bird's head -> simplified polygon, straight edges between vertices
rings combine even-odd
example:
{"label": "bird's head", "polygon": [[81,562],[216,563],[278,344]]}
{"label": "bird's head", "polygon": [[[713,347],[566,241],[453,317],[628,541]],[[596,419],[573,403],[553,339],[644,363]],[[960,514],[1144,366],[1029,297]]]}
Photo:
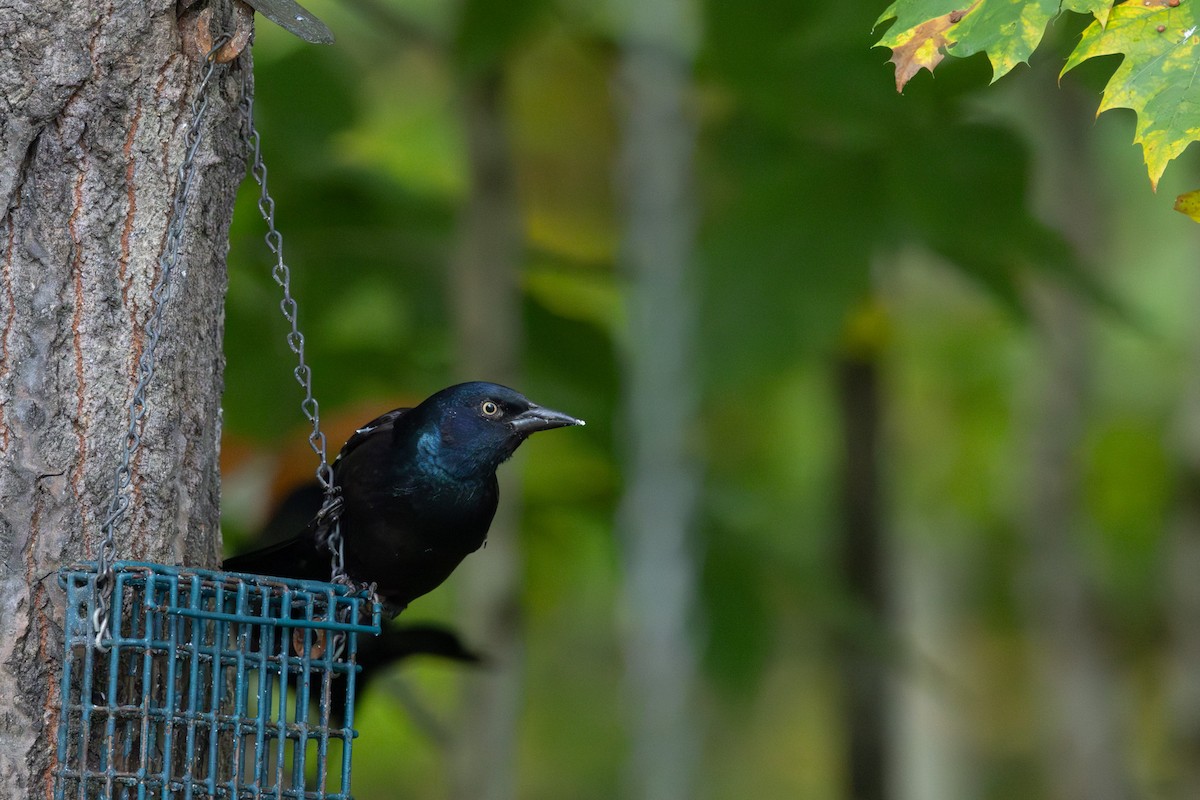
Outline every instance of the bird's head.
{"label": "bird's head", "polygon": [[560,427],[585,425],[584,421],[561,412],[538,406],[516,391],[494,383],[472,382],[451,386],[431,396],[413,411],[425,421],[418,445],[422,456],[432,459],[439,469],[460,478],[489,476],[531,433]]}

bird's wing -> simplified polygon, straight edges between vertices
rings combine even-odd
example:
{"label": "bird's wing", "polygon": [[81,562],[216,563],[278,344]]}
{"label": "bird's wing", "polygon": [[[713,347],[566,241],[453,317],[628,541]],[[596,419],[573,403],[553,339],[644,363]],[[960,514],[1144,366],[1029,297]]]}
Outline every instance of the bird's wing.
{"label": "bird's wing", "polygon": [[356,430],[354,434],[345,442],[334,462],[335,465],[370,438],[392,430],[395,424],[411,408],[399,408],[388,412],[372,420]]}
{"label": "bird's wing", "polygon": [[222,567],[224,571],[310,580],[327,581],[330,576],[330,554],[318,548],[312,537],[302,535],[252,552],[240,554],[224,560]]}

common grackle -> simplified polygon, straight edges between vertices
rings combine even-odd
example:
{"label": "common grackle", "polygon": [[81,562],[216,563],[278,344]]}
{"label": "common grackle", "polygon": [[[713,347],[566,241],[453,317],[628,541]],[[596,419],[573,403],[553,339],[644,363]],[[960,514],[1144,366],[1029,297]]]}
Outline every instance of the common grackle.
{"label": "common grackle", "polygon": [[[585,423],[568,415],[538,406],[514,390],[493,383],[471,382],[442,389],[414,408],[393,410],[363,426],[345,443],[333,465],[334,482],[341,494],[340,524],[346,576],[359,583],[375,585],[377,593],[393,615],[442,583],[465,557],[482,546],[499,501],[496,470],[532,432]],[[226,559],[222,567],[228,571],[328,581],[332,554],[324,545],[327,523],[317,518],[297,537],[264,549]]]}
{"label": "common grackle", "polygon": [[[359,669],[356,681],[356,708],[367,695],[367,687],[393,667],[414,657],[431,656],[471,667],[482,665],[486,660],[481,654],[467,647],[457,633],[448,627],[434,623],[385,624],[378,636],[358,637],[356,660]],[[260,541],[274,543],[289,537],[317,515],[324,502],[324,491],[315,479],[295,487],[280,501],[255,538]],[[330,720],[335,728],[345,725],[346,693],[335,691],[328,695]],[[323,695],[318,692],[309,697],[317,704]],[[294,681],[299,673],[289,671],[289,681]]]}

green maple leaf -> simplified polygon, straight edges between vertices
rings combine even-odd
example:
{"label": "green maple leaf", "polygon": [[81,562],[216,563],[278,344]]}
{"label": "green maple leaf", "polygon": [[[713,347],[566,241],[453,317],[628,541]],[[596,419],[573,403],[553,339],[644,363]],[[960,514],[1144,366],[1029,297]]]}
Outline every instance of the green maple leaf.
{"label": "green maple leaf", "polygon": [[964,57],[985,51],[993,67],[993,83],[1021,63],[1026,63],[1040,42],[1049,22],[1059,12],[1060,0],[983,0],[962,19],[958,43],[951,52],[955,56]]}
{"label": "green maple leaf", "polygon": [[1155,188],[1168,163],[1200,136],[1200,54],[1197,30],[1200,20],[1196,3],[1188,0],[1171,4],[1172,0],[1143,0],[1114,6],[1105,27],[1095,22],[1085,30],[1078,46],[1068,59],[1063,74],[1089,58],[1107,55],[1123,55],[1124,59],[1105,88],[1098,114],[1113,108],[1130,108],[1138,115],[1134,142],[1141,144],[1151,183]]}
{"label": "green maple leaf", "polygon": [[1114,0],[1063,0],[1061,7],[1064,11],[1092,14],[1102,27],[1106,25]]}

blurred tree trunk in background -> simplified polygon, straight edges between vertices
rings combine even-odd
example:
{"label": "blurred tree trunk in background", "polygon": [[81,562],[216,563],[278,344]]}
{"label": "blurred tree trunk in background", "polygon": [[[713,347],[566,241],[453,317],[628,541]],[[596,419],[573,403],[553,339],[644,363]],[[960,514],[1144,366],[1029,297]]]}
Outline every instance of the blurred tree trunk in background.
{"label": "blurred tree trunk in background", "polygon": [[698,378],[693,347],[697,311],[690,278],[696,219],[693,166],[697,129],[687,106],[700,15],[687,0],[632,0],[619,6],[624,14],[617,88],[622,127],[619,184],[624,211],[621,262],[628,280],[628,327],[622,378],[624,489],[617,511],[617,531],[623,555],[622,628],[626,666],[625,695],[632,743],[628,796],[653,800],[677,800],[696,796],[695,773],[702,732],[695,709],[697,660],[695,636],[698,567],[692,530],[702,477],[697,428]]}
{"label": "blurred tree trunk in background", "polygon": [[843,449],[841,484],[842,535],[841,570],[855,619],[861,614],[870,624],[849,626],[840,643],[840,673],[844,682],[844,702],[847,730],[847,769],[852,800],[882,800],[889,795],[890,757],[887,738],[887,689],[889,662],[886,641],[891,617],[888,600],[885,550],[881,518],[879,443],[881,420],[880,378],[877,351],[871,344],[841,356],[836,367]]}
{"label": "blurred tree trunk in background", "polygon": [[[460,100],[464,117],[469,161],[470,195],[460,223],[457,253],[451,264],[459,370],[464,380],[484,379],[519,387],[519,362],[522,339],[518,268],[522,247],[517,191],[503,109],[503,84],[499,66],[460,81]],[[462,708],[452,759],[454,796],[466,800],[504,800],[515,796],[520,693],[524,656],[520,602],[521,561],[517,533],[520,514],[519,472],[511,467],[498,472],[502,501],[490,530],[484,557],[467,559],[459,569],[462,628],[470,644],[488,656],[488,667],[465,674]]]}
{"label": "blurred tree trunk in background", "polygon": [[1035,318],[1041,344],[1040,401],[1032,411],[1030,434],[1032,460],[1030,475],[1028,519],[1025,526],[1028,564],[1017,589],[1026,609],[1035,673],[1042,695],[1036,707],[1043,710],[1045,768],[1055,796],[1072,800],[1121,800],[1131,796],[1121,724],[1122,696],[1077,539],[1083,527],[1079,518],[1081,423],[1084,413],[1087,349],[1079,300],[1060,287],[1041,286],[1036,293]]}
{"label": "blurred tree trunk in background", "polygon": [[969,527],[952,525],[902,531],[903,540],[890,547],[889,572],[894,617],[902,658],[899,673],[891,683],[896,687],[889,729],[890,795],[901,800],[969,800],[983,796],[983,785],[974,748],[978,746],[972,727],[978,680],[964,643],[964,628],[970,625],[968,585],[980,571],[972,561],[970,549],[978,544],[978,532]]}
{"label": "blurred tree trunk in background", "polygon": [[[51,791],[63,601],[53,573],[61,564],[95,556],[125,434],[137,360],[146,345],[145,323],[155,307],[150,290],[158,272],[192,101],[202,75],[202,55],[182,45],[174,1],[111,3],[14,0],[0,10],[0,195],[0,602],[0,798],[48,797]],[[229,222],[244,160],[234,120],[240,89],[238,66],[217,73],[184,236],[184,252],[158,348],[157,370],[148,391],[142,446],[132,463],[131,516],[116,532],[117,557],[213,566],[219,557],[217,457],[223,365],[222,329]],[[228,9],[217,3],[217,20]]]}
{"label": "blurred tree trunk in background", "polygon": [[[1028,414],[1030,451],[1029,498],[1025,528],[1028,562],[1017,591],[1025,606],[1032,644],[1033,668],[1043,696],[1035,706],[1043,710],[1045,769],[1054,797],[1074,800],[1123,800],[1133,795],[1123,730],[1124,691],[1118,680],[1078,538],[1087,528],[1081,517],[1082,443],[1089,384],[1090,345],[1082,299],[1068,289],[1039,281],[1030,293],[1039,372]],[[1096,263],[1095,255],[1102,252],[1104,224],[1093,181],[1094,163],[1081,132],[1091,125],[1093,102],[1068,86],[1058,89],[1049,72],[1030,76],[1026,107],[1044,111],[1041,119],[1031,124],[1031,134],[1039,149],[1037,201],[1044,216],[1057,227],[1085,261]]]}
{"label": "blurred tree trunk in background", "polygon": [[1166,449],[1175,462],[1179,474],[1165,542],[1165,576],[1167,583],[1166,614],[1170,640],[1167,665],[1171,796],[1182,798],[1200,797],[1200,579],[1200,414],[1200,327],[1193,325],[1190,357],[1180,399]]}
{"label": "blurred tree trunk in background", "polygon": [[1200,580],[1196,580],[1200,572],[1200,367],[1200,355],[1194,354],[1188,383],[1189,393],[1182,403],[1174,427],[1176,436],[1172,450],[1180,465],[1180,480],[1166,543],[1167,621],[1171,638],[1168,665],[1168,699],[1170,734],[1171,797],[1185,798],[1200,797]]}

